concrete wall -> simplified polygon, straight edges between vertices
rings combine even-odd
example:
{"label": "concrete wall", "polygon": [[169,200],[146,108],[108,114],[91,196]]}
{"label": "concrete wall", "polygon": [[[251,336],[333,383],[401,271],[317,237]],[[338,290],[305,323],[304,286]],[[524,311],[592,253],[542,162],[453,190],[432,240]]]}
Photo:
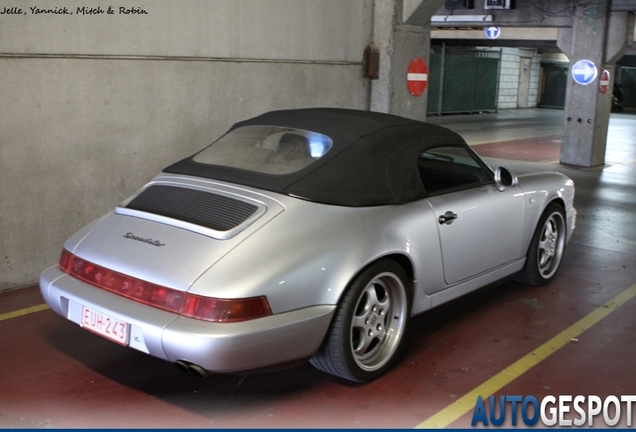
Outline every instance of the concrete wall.
{"label": "concrete wall", "polygon": [[[36,7],[61,11],[65,6],[72,15],[32,13],[26,2],[0,0],[0,12],[6,8],[22,8],[23,14],[0,14],[0,290],[33,284],[43,268],[56,262],[65,239],[77,229],[110,209],[150,179],[165,166],[202,148],[236,121],[273,109],[318,106],[333,106],[369,109],[369,82],[362,76],[361,55],[372,37],[373,0],[321,0],[313,1],[281,0],[155,0],[143,3],[144,14],[107,14],[109,2],[68,0],[60,2],[40,0]],[[105,12],[93,15],[78,14],[77,7],[100,8]],[[128,8],[139,5],[126,1]]]}
{"label": "concrete wall", "polygon": [[520,61],[522,57],[526,57],[531,58],[530,77],[528,96],[528,108],[536,108],[538,101],[538,92],[540,73],[540,57],[535,49],[501,48],[501,57],[497,106],[498,109],[515,109],[518,107],[519,79],[521,65]]}
{"label": "concrete wall", "polygon": [[537,49],[527,48],[514,48],[504,47],[500,48],[484,47],[480,49],[501,51],[500,67],[498,81],[497,110],[518,108],[519,80],[521,61],[521,57],[526,57],[531,58],[530,77],[528,96],[528,108],[536,108],[539,101],[539,90],[541,79],[541,61],[553,61],[568,62],[568,58],[563,53],[538,53]]}

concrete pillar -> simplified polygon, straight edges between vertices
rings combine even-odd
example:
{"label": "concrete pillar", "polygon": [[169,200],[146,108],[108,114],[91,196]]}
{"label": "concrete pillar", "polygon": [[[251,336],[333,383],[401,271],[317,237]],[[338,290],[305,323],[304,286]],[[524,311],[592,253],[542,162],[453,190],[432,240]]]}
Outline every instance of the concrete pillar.
{"label": "concrete pillar", "polygon": [[392,85],[392,90],[390,106],[390,113],[422,121],[426,119],[428,92],[428,86],[423,94],[419,96],[412,96],[407,87],[407,72],[410,62],[416,57],[422,57],[428,66],[429,62],[430,40],[430,25],[425,27],[405,25],[399,25],[395,27],[393,34],[394,46],[392,65],[393,64],[391,77]]}
{"label": "concrete pillar", "polygon": [[[380,78],[371,82],[370,110],[374,111],[385,112],[419,120],[426,120],[428,89],[421,96],[415,97],[408,91],[406,79],[408,66],[413,58],[422,57],[428,66],[430,46],[430,16],[443,1],[417,0],[402,1],[398,0],[374,0],[374,43],[380,52]],[[419,25],[408,25],[403,23],[416,11],[421,14],[422,6],[430,6],[433,2],[436,7],[426,11],[428,18],[417,21],[425,24]]]}
{"label": "concrete pillar", "polygon": [[[633,14],[625,12],[610,13],[611,0],[600,0],[595,3],[579,4],[574,11],[572,28],[559,28],[558,46],[569,58],[571,67],[579,60],[586,59],[594,63],[599,72],[597,78],[589,85],[577,84],[569,73],[566,92],[565,113],[560,161],[564,164],[586,167],[591,167],[604,164],[605,158],[607,132],[611,108],[612,88],[616,60],[630,47],[626,43],[633,34]],[[599,90],[599,78],[604,69],[609,70],[611,78],[609,88],[606,94],[602,95]]]}
{"label": "concrete pillar", "polygon": [[395,18],[396,8],[395,0],[374,0],[374,7],[373,43],[379,51],[379,79],[371,81],[370,110],[378,112],[389,113],[391,108],[391,96],[392,90],[391,79],[393,52],[393,31]]}

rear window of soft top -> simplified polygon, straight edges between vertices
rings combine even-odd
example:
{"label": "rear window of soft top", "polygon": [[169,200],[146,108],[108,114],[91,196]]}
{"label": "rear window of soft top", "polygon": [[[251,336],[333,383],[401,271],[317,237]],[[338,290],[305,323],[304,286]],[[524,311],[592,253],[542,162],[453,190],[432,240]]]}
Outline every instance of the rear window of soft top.
{"label": "rear window of soft top", "polygon": [[303,130],[273,126],[245,126],[231,131],[202,151],[194,156],[193,160],[198,163],[235,168],[264,174],[283,175],[302,170],[321,158],[332,148],[333,142],[329,137],[323,134]]}

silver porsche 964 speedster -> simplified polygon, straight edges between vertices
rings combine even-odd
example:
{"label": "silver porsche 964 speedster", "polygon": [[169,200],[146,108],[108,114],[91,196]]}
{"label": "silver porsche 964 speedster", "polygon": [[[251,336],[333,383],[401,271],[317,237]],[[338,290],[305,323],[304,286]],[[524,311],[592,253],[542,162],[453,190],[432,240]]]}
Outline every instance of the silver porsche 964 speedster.
{"label": "silver porsche 964 speedster", "polygon": [[365,382],[384,374],[395,361],[411,317],[511,274],[526,284],[544,285],[554,278],[575,225],[574,183],[561,173],[545,172],[517,176],[505,168],[490,169],[456,133],[439,126],[381,113],[327,108],[270,112],[234,125],[225,135],[200,152],[169,167],[109,213],[80,230],[65,243],[58,264],[43,271],[40,282],[42,294],[53,310],[84,328],[115,342],[166,360],[193,374],[240,372],[285,366],[308,360],[321,370],[352,381]]}

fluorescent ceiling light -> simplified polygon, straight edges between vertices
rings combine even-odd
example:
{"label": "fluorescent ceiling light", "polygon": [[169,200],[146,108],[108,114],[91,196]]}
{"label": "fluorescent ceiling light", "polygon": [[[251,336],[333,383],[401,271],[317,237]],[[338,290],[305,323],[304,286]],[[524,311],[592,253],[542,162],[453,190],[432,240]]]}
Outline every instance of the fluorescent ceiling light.
{"label": "fluorescent ceiling light", "polygon": [[493,15],[435,15],[431,17],[431,22],[489,22],[493,21]]}

